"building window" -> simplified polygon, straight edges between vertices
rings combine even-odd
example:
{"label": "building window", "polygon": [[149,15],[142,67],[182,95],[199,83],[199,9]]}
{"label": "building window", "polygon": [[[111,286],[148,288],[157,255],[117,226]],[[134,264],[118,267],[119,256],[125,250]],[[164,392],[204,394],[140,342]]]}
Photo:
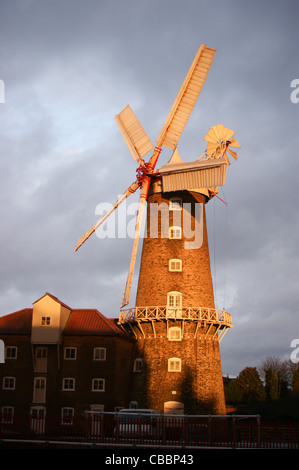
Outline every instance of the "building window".
{"label": "building window", "polygon": [[170,327],[168,331],[168,337],[169,341],[181,341],[181,328],[179,327]]}
{"label": "building window", "polygon": [[176,291],[172,291],[167,293],[167,316],[172,318],[181,317],[182,309],[182,293]]}
{"label": "building window", "polygon": [[49,326],[50,324],[50,317],[47,317],[43,316],[41,320],[41,325],[44,326]]}
{"label": "building window", "polygon": [[65,347],[64,350],[64,359],[69,360],[75,360],[76,358],[77,348],[73,347]]}
{"label": "building window", "polygon": [[142,370],[142,359],[140,358],[136,358],[134,361],[133,373],[134,372],[141,372]]}
{"label": "building window", "polygon": [[9,346],[7,346],[6,349],[6,354],[5,352],[6,358],[7,359],[16,359],[17,357],[17,347]]}
{"label": "building window", "polygon": [[4,424],[11,424],[13,423],[14,407],[10,406],[3,406],[1,409],[1,422]]}
{"label": "building window", "polygon": [[63,381],[63,391],[74,391],[75,389],[75,379],[73,378],[64,378]]}
{"label": "building window", "polygon": [[38,407],[32,407],[31,410],[31,430],[38,434],[43,434],[45,431],[45,426],[46,408],[36,406]]}
{"label": "building window", "polygon": [[71,425],[73,424],[74,408],[64,407],[61,411],[61,424],[64,425]]}
{"label": "building window", "polygon": [[96,378],[92,379],[92,391],[100,392],[104,392],[105,390],[105,379],[99,378]]}
{"label": "building window", "polygon": [[129,408],[132,409],[138,409],[138,402],[136,401],[131,401],[129,405]]}
{"label": "building window", "polygon": [[15,377],[3,377],[3,389],[6,390],[13,390],[15,389],[15,385],[16,381]]}
{"label": "building window", "polygon": [[182,199],[178,198],[172,198],[170,201],[169,209],[172,210],[181,210],[182,208]]}
{"label": "building window", "polygon": [[181,372],[181,359],[177,358],[171,358],[169,359],[168,360],[168,371],[171,372]]}
{"label": "building window", "polygon": [[169,262],[169,271],[174,272],[181,272],[182,270],[182,260],[178,259],[170,259]]}
{"label": "building window", "polygon": [[47,348],[43,347],[37,347],[35,353],[35,371],[38,372],[47,372]]}
{"label": "building window", "polygon": [[169,229],[169,238],[172,239],[181,239],[181,227],[179,226],[171,226]]}
{"label": "building window", "polygon": [[46,399],[46,378],[44,377],[36,377],[34,380],[33,400],[34,403],[45,403]]}
{"label": "building window", "polygon": [[94,347],[94,351],[93,358],[94,360],[105,361],[106,359],[106,348],[100,347],[96,347],[95,349]]}

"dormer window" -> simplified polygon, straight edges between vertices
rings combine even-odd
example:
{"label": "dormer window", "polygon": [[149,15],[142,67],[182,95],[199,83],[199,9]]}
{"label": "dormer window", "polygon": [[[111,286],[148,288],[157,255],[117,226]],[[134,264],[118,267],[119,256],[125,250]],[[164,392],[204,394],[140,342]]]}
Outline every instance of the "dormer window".
{"label": "dormer window", "polygon": [[51,322],[51,318],[47,316],[48,317],[43,316],[41,320],[41,325],[44,326],[49,326]]}

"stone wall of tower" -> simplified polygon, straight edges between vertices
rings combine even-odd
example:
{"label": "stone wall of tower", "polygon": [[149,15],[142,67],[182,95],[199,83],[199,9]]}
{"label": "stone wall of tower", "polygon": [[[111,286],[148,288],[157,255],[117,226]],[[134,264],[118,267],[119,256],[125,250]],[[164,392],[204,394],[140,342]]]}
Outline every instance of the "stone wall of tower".
{"label": "stone wall of tower", "polygon": [[[136,306],[164,306],[167,302],[167,292],[174,291],[183,292],[183,306],[190,307],[207,307],[214,308],[214,299],[206,225],[205,206],[206,200],[204,196],[198,193],[185,191],[180,191],[173,193],[152,192],[148,199],[147,222],[147,236],[144,238],[136,301]],[[152,203],[159,205],[163,203],[168,205],[173,197],[182,198],[183,206],[192,205],[191,232],[195,229],[194,207],[198,204],[197,209],[203,211],[202,228],[202,243],[200,247],[187,249],[185,243],[189,239],[185,237],[183,219],[183,209],[180,213],[182,218],[182,239],[161,238],[161,216],[159,212],[158,238],[151,237],[151,228],[153,224],[150,208]],[[182,259],[182,272],[173,272],[169,271],[169,259]],[[169,224],[171,227],[173,218],[178,216],[178,211],[169,211]]]}
{"label": "stone wall of tower", "polygon": [[[137,372],[133,372],[133,376],[131,392],[131,401],[136,401],[139,408],[151,408],[165,412],[165,405],[171,402],[178,402],[183,404],[184,414],[226,414],[222,374],[218,339],[213,339],[210,333],[206,338],[207,327],[201,326],[197,331],[195,337],[196,323],[173,321],[167,325],[166,322],[155,322],[155,335],[152,325],[148,323],[142,323],[142,332],[136,325],[134,329],[138,340],[134,357],[142,359],[142,368]],[[169,341],[166,329],[172,326],[183,327],[183,336],[181,341]],[[177,358],[181,360],[181,370],[177,372],[169,371],[169,362],[170,358]]]}
{"label": "stone wall of tower", "polygon": [[[131,392],[131,401],[136,401],[139,407],[159,409],[163,412],[171,402],[176,402],[183,407],[184,413],[191,414],[225,414],[225,404],[218,336],[214,336],[216,327],[198,321],[169,319],[160,321],[143,321],[139,324],[132,324],[137,338],[135,358],[142,360],[142,369],[133,372]],[[136,301],[136,307],[155,306],[165,307],[167,303],[167,293],[175,291],[182,294],[182,307],[215,308],[211,272],[205,212],[206,197],[198,192],[179,191],[172,193],[162,193],[160,181],[156,179],[148,198],[147,223],[147,235],[144,239]],[[152,223],[156,224],[156,220],[152,219],[150,210],[151,204],[168,206],[174,197],[182,200],[183,208],[180,213],[182,218],[183,211],[191,209],[191,233],[195,228],[195,223],[200,221],[197,214],[202,214],[202,240],[196,248],[186,248],[185,242],[192,240],[182,224],[182,239],[171,239],[161,232],[161,214],[159,213],[158,231],[152,230]],[[182,333],[180,341],[171,341],[168,336],[169,328],[176,325]],[[170,272],[169,267],[169,259],[178,259],[182,261],[182,270],[178,272]],[[180,371],[169,370],[169,361],[172,357],[180,360]],[[169,211],[169,226],[177,224],[178,211]],[[196,212],[196,206],[203,212]]]}

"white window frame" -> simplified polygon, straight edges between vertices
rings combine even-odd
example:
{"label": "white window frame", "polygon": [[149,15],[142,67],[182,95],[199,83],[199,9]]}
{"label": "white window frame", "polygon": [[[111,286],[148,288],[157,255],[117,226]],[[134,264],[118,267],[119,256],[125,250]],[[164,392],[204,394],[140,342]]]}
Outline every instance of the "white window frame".
{"label": "white window frame", "polygon": [[180,198],[171,198],[170,200],[169,209],[172,210],[182,210],[182,199]]}
{"label": "white window frame", "polygon": [[181,372],[181,359],[176,357],[173,357],[168,359],[168,372],[172,372],[176,373],[177,372]]}
{"label": "white window frame", "polygon": [[[93,378],[92,381],[92,391],[95,392],[105,392],[105,379],[101,378]],[[102,384],[102,386],[100,389],[99,385]]]}
{"label": "white window frame", "polygon": [[171,291],[167,293],[167,316],[171,318],[181,317],[182,309],[182,293],[177,291]]}
{"label": "white window frame", "polygon": [[169,239],[181,239],[182,237],[182,230],[180,226],[170,226],[169,229]]}
{"label": "white window frame", "polygon": [[41,347],[37,346],[35,352],[35,371],[38,372],[47,372],[47,358],[48,354],[47,347]]}
{"label": "white window frame", "polygon": [[1,411],[1,423],[4,424],[11,424],[13,423],[14,413],[14,407],[12,406],[2,406]]}
{"label": "white window frame", "polygon": [[138,402],[134,400],[132,400],[131,402],[130,400],[129,407],[131,409],[138,409]]}
{"label": "white window frame", "polygon": [[31,424],[30,423],[31,428],[35,433],[39,434],[43,434],[45,430],[46,409],[45,407],[39,406],[32,406],[30,410]]}
{"label": "white window frame", "polygon": [[182,332],[180,327],[177,327],[173,326],[175,327],[170,327],[168,330],[168,340],[171,341],[181,341],[182,339]]}
{"label": "white window frame", "polygon": [[73,423],[74,412],[74,408],[70,407],[62,407],[61,412],[61,424],[64,425],[72,425]]}
{"label": "white window frame", "polygon": [[45,403],[46,401],[46,377],[36,377],[34,378],[33,397],[33,403]]}
{"label": "white window frame", "polygon": [[17,355],[18,349],[16,346],[6,346],[5,351],[5,357],[6,359],[10,359],[14,360],[17,359]]}
{"label": "white window frame", "polygon": [[169,260],[169,271],[172,272],[182,272],[182,261],[183,260],[174,258]]}
{"label": "white window frame", "polygon": [[13,360],[17,359],[17,347],[15,346],[6,346],[5,349],[5,359],[9,359]]}
{"label": "white window frame", "polygon": [[143,363],[142,358],[135,358],[134,363],[133,372],[137,372],[138,373],[142,372],[142,367]]}
{"label": "white window frame", "polygon": [[67,360],[76,360],[77,358],[77,349],[76,347],[66,346],[64,349],[64,359]]}
{"label": "white window frame", "polygon": [[16,378],[11,376],[6,376],[4,377],[3,378],[3,387],[2,385],[3,390],[15,390],[16,384]]}
{"label": "white window frame", "polygon": [[106,359],[106,348],[104,347],[95,347],[94,349],[93,356],[93,360],[98,361],[105,361]]}
{"label": "white window frame", "polygon": [[66,377],[64,378],[63,379],[62,390],[65,391],[75,391],[75,378],[70,377]]}
{"label": "white window frame", "polygon": [[51,317],[49,316],[42,316],[41,321],[41,325],[44,326],[50,326],[51,324]]}

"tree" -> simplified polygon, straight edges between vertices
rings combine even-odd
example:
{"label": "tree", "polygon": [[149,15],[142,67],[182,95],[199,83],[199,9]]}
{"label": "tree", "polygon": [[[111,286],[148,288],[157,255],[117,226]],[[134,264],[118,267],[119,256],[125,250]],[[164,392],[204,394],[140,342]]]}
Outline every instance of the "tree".
{"label": "tree", "polygon": [[236,380],[231,380],[228,385],[225,386],[225,399],[227,404],[236,404],[242,402],[243,396],[242,390]]}
{"label": "tree", "polygon": [[256,367],[247,367],[242,370],[236,380],[237,383],[242,391],[244,401],[264,401],[266,396],[264,388]]}
{"label": "tree", "polygon": [[262,363],[259,369],[261,377],[263,378],[265,385],[266,396],[268,400],[272,401],[277,400],[286,395],[288,391],[288,366],[286,361],[281,361],[280,359],[272,357],[267,357]]}
{"label": "tree", "polygon": [[290,361],[289,361],[288,365],[289,379],[289,383],[290,387],[293,392],[299,392],[299,363],[294,363]]}

